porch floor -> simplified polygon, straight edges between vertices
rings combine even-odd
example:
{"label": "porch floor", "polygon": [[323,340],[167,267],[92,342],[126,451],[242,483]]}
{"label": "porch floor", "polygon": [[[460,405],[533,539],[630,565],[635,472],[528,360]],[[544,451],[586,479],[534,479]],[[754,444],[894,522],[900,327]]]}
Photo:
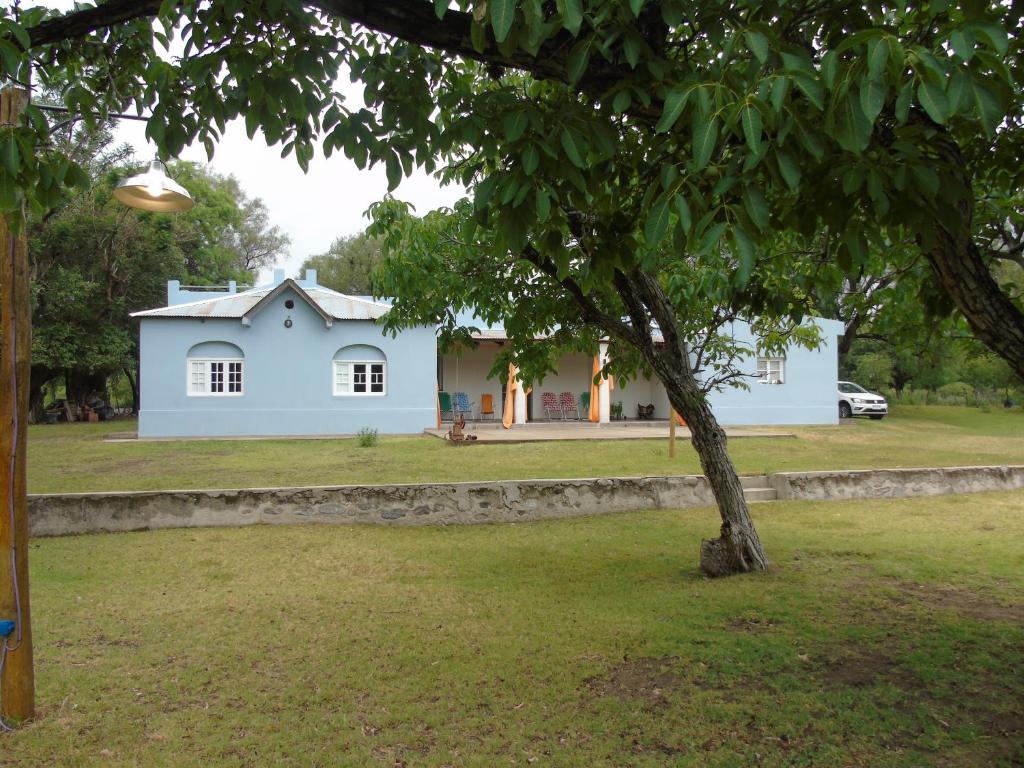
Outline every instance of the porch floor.
{"label": "porch floor", "polygon": [[[500,421],[488,422],[466,422],[465,433],[475,435],[478,443],[512,443],[561,440],[609,440],[667,438],[669,434],[669,422],[665,420],[646,421],[618,421],[605,424],[597,424],[586,421],[543,421],[518,424],[507,430],[503,428]],[[725,427],[727,437],[796,437],[793,433],[774,427]],[[446,421],[440,429],[425,429],[425,433],[445,440],[452,425]],[[690,431],[685,427],[677,427],[676,434],[678,439],[690,440]]]}

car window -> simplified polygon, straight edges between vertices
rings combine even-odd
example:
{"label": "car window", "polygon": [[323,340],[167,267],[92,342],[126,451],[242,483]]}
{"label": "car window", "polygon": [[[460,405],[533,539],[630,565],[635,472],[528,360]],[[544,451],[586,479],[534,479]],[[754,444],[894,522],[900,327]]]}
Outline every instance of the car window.
{"label": "car window", "polygon": [[839,391],[845,393],[864,393],[867,391],[857,385],[852,383],[845,382],[839,384]]}

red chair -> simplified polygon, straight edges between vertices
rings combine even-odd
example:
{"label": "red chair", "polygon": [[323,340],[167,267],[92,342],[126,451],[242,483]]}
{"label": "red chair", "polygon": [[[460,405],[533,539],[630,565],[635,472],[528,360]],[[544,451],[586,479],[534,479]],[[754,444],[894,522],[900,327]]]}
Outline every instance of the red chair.
{"label": "red chair", "polygon": [[554,413],[560,421],[565,419],[564,415],[555,394],[551,392],[542,392],[542,401],[546,416],[549,420],[553,418]]}
{"label": "red chair", "polygon": [[563,415],[563,419],[569,419],[574,412],[576,421],[581,419],[578,403],[574,394],[570,392],[561,392],[559,400],[560,409]]}

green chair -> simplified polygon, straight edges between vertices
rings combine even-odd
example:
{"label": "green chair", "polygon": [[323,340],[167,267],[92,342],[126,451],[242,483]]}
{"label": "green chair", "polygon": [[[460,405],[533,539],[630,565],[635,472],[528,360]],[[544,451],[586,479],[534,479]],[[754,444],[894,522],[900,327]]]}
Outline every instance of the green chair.
{"label": "green chair", "polygon": [[583,413],[583,418],[588,418],[590,410],[590,400],[591,396],[589,392],[585,392],[580,395],[580,401],[581,409]]}
{"label": "green chair", "polygon": [[446,413],[448,420],[454,421],[454,411],[452,399],[450,393],[443,391],[438,391],[438,397],[442,422],[446,419]]}

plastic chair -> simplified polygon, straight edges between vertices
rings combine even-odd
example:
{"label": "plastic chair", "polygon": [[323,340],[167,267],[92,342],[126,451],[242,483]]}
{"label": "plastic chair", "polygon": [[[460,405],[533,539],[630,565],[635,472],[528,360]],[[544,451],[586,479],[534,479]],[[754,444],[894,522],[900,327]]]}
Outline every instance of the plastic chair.
{"label": "plastic chair", "polygon": [[468,395],[464,392],[454,392],[454,404],[456,409],[460,414],[464,414],[468,418],[472,418],[473,403],[469,400]]}
{"label": "plastic chair", "polygon": [[438,396],[442,421],[445,420],[445,414],[447,414],[450,420],[454,421],[454,410],[451,395],[445,391],[439,391]]}
{"label": "plastic chair", "polygon": [[554,413],[559,420],[564,420],[564,416],[562,410],[554,393],[550,392],[542,392],[542,402],[546,416],[549,420],[553,418]]}
{"label": "plastic chair", "polygon": [[585,392],[580,395],[579,399],[580,405],[580,411],[588,417],[590,408],[591,396],[589,392]]}
{"label": "plastic chair", "polygon": [[563,414],[563,418],[568,419],[575,412],[575,420],[580,420],[581,417],[578,403],[575,396],[570,392],[561,392],[559,399],[559,404]]}
{"label": "plastic chair", "polygon": [[495,418],[495,412],[493,406],[493,396],[490,394],[481,394],[481,400],[480,411],[479,415],[481,420],[486,418],[492,420]]}

